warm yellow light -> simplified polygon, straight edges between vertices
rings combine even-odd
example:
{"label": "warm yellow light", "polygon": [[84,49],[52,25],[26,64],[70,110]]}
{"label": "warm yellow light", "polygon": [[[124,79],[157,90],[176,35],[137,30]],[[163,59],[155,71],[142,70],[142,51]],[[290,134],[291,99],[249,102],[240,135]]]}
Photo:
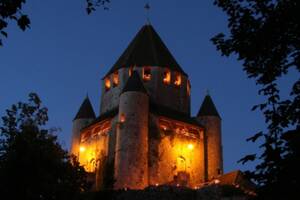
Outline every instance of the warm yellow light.
{"label": "warm yellow light", "polygon": [[193,144],[188,144],[188,147],[187,145],[188,149],[193,150],[194,146]]}
{"label": "warm yellow light", "polygon": [[113,86],[117,86],[119,83],[119,75],[117,70],[115,73],[114,71],[113,78]]}
{"label": "warm yellow light", "polygon": [[108,90],[111,88],[111,84],[110,79],[108,76],[106,79],[105,77],[105,89]]}
{"label": "warm yellow light", "polygon": [[85,147],[81,146],[79,149],[80,152],[83,152],[87,149]]}
{"label": "warm yellow light", "polygon": [[144,67],[143,70],[143,80],[147,81],[151,80],[151,69],[148,67]]}
{"label": "warm yellow light", "polygon": [[220,182],[220,180],[216,179],[214,181],[215,184],[219,184]]}
{"label": "warm yellow light", "polygon": [[181,75],[179,73],[175,73],[175,79],[174,83],[176,86],[180,86],[181,84]]}
{"label": "warm yellow light", "polygon": [[164,71],[163,78],[163,82],[166,84],[170,84],[171,80],[171,72],[167,69],[168,70]]}

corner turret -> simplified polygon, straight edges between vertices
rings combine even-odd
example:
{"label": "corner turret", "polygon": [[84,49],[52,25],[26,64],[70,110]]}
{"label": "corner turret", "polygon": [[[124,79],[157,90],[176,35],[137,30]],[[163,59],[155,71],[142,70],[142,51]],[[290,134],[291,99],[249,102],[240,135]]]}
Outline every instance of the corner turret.
{"label": "corner turret", "polygon": [[88,97],[89,96],[87,96],[81,105],[80,108],[75,117],[73,120],[72,137],[71,149],[70,150],[71,154],[78,156],[79,152],[80,137],[80,133],[81,129],[89,125],[91,122],[95,120],[96,116],[91,103]]}
{"label": "corner turret", "polygon": [[197,116],[197,120],[205,127],[205,131],[204,138],[206,140],[205,144],[205,151],[206,179],[209,181],[223,174],[223,164],[222,147],[221,124],[221,118],[216,108],[210,95],[207,94],[200,108]]}
{"label": "corner turret", "polygon": [[149,107],[149,97],[138,74],[135,70],[132,75],[128,80],[120,96],[119,112],[117,128],[116,150],[115,161],[115,181],[114,189],[122,189],[126,188],[135,189],[143,189],[148,186],[148,129]]}

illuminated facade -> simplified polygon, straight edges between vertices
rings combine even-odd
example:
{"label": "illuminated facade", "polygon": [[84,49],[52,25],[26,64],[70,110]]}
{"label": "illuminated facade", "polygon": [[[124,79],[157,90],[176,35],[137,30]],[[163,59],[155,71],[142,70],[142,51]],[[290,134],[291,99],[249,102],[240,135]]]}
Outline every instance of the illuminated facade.
{"label": "illuminated facade", "polygon": [[126,188],[137,189],[142,189],[149,186],[166,185],[179,185],[193,188],[201,186],[205,182],[218,177],[223,174],[221,131],[221,119],[210,96],[206,96],[197,115],[192,117],[190,111],[190,104],[191,86],[188,76],[181,68],[151,25],[144,25],[125,51],[102,80],[102,92],[100,106],[100,115],[96,117],[89,99],[85,99],[78,112],[73,122],[73,131],[71,152],[78,157],[79,161],[90,174],[91,178],[94,182],[95,189],[109,188],[120,189]]}

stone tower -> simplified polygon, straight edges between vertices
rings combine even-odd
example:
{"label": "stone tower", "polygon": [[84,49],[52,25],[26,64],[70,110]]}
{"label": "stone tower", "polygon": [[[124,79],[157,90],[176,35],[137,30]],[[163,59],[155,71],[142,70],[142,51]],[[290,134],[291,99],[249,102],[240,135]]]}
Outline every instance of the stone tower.
{"label": "stone tower", "polygon": [[203,102],[197,115],[197,119],[205,128],[205,132],[204,136],[205,140],[206,168],[206,178],[208,181],[217,178],[223,174],[223,164],[222,147],[221,124],[221,118],[214,104],[210,95],[206,95]]}
{"label": "stone tower", "polygon": [[73,120],[72,135],[71,149],[70,150],[71,154],[72,154],[78,157],[79,153],[80,135],[81,129],[87,126],[93,121],[94,121],[96,117],[92,106],[88,97],[88,95],[84,100],[80,107],[80,108],[75,117]]}
{"label": "stone tower", "polygon": [[144,189],[148,184],[148,124],[149,102],[149,98],[141,80],[137,72],[133,72],[122,91],[120,98],[117,131],[115,163],[115,181],[116,179],[115,188],[118,189],[126,188],[137,189]]}
{"label": "stone tower", "polygon": [[221,119],[212,101],[210,96],[206,96],[197,117],[191,116],[191,85],[188,76],[177,62],[152,25],[146,24],[139,31],[122,54],[102,80],[102,88],[100,104],[100,115],[96,118],[89,99],[85,100],[74,120],[72,150],[75,155],[79,155],[79,161],[90,175],[91,180],[95,181],[95,189],[99,190],[104,188],[117,189],[143,189],[149,186],[168,185],[197,188],[203,185],[206,181],[214,179],[223,173],[221,137]]}

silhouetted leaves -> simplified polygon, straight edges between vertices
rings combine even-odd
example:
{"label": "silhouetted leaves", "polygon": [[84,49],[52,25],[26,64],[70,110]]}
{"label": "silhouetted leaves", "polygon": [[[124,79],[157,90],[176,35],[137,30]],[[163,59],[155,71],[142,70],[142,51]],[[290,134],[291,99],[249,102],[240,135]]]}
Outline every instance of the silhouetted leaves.
{"label": "silhouetted leaves", "polygon": [[104,10],[108,10],[109,9],[107,5],[109,3],[110,3],[111,0],[86,0],[87,4],[86,10],[88,14],[90,14],[97,9],[95,8],[98,7],[103,7]]}
{"label": "silhouetted leaves", "polygon": [[53,134],[52,130],[49,130],[44,127],[48,121],[47,108],[43,107],[40,98],[34,93],[29,94],[29,101],[25,103],[21,102],[14,104],[11,108],[6,110],[6,116],[3,117],[3,123],[0,134],[0,192],[2,197],[9,197],[9,199],[50,199],[54,200],[67,199],[75,199],[83,191],[87,190],[88,185],[86,182],[86,173],[75,158],[68,155],[67,151],[63,150],[57,140],[57,136]]}
{"label": "silhouetted leaves", "polygon": [[[242,0],[238,1],[234,0],[215,0],[215,5],[219,6],[228,16],[228,21],[229,35],[221,33],[212,38],[212,41],[224,56],[237,55],[239,60],[243,61],[243,68],[249,78],[255,79],[257,85],[260,86],[258,93],[265,97],[265,101],[260,104],[253,106],[252,110],[259,110],[263,113],[267,127],[267,131],[258,133],[246,140],[254,142],[259,138],[263,136],[264,142],[259,146],[262,150],[262,154],[257,157],[261,162],[256,166],[256,170],[250,173],[252,180],[256,181],[259,187],[260,198],[269,199],[273,199],[282,198],[286,199],[293,198],[294,193],[300,186],[300,173],[292,162],[296,163],[300,163],[300,159],[299,153],[300,145],[295,145],[299,139],[300,131],[300,79],[296,80],[292,87],[288,98],[283,99],[280,92],[281,85],[280,78],[286,75],[293,69],[293,73],[299,74],[300,70],[300,22],[298,19],[298,15],[300,8],[300,2],[296,0]],[[239,162],[245,163],[248,161],[255,160],[254,154],[242,158]],[[295,164],[298,168],[300,164]],[[282,194],[286,194],[283,198]]]}
{"label": "silhouetted leaves", "polygon": [[0,39],[0,46],[2,46],[2,42],[1,35],[3,35],[5,37],[9,36],[5,30],[7,28],[8,24],[10,21],[14,21],[18,23],[17,24],[23,31],[29,28],[30,22],[30,21],[27,15],[24,15],[22,12],[22,7],[26,2],[26,0],[0,0],[0,32],[1,30]]}
{"label": "silhouetted leaves", "polygon": [[17,21],[20,28],[21,28],[24,32],[26,28],[29,28],[30,21],[27,15],[22,15]]}
{"label": "silhouetted leaves", "polygon": [[249,161],[254,161],[256,158],[256,154],[250,154],[252,155],[248,155],[239,160],[238,163],[242,162],[240,163],[244,164]]}
{"label": "silhouetted leaves", "polygon": [[261,131],[255,134],[255,135],[251,137],[246,139],[246,141],[249,141],[254,142],[259,138],[262,136],[263,136],[263,132]]}

